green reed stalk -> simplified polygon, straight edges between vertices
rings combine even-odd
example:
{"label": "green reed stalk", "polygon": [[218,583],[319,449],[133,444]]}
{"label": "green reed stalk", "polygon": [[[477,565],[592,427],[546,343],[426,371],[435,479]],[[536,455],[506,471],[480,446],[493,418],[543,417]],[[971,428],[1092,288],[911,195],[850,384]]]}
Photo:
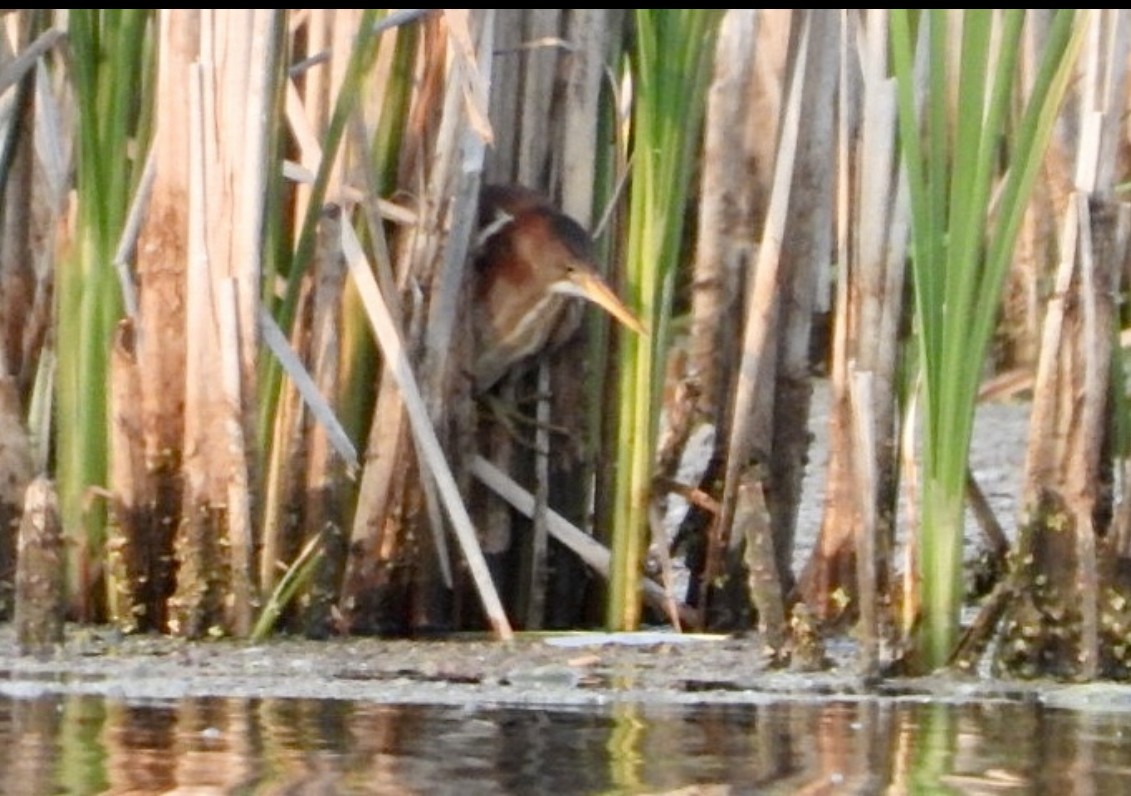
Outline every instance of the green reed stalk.
{"label": "green reed stalk", "polygon": [[146,44],[146,28],[152,16],[148,10],[74,9],[69,12],[69,39],[78,128],[76,142],[76,222],[71,248],[57,262],[57,360],[58,364],[56,420],[58,493],[64,529],[75,543],[70,547],[68,585],[79,614],[91,619],[90,572],[96,571],[105,531],[105,512],[100,501],[90,501],[92,487],[105,487],[108,461],[108,368],[111,337],[122,312],[122,296],[112,259],[127,214],[131,190],[142,165],[132,153],[145,150],[135,139],[142,121],[144,80],[152,71]]}
{"label": "green reed stalk", "polygon": [[[1083,29],[1072,10],[1059,10],[1053,20],[1037,78],[1017,125],[1005,139],[1014,90],[1025,11],[966,10],[958,28],[953,12],[935,9],[916,17],[904,9],[891,12],[892,61],[898,82],[901,142],[910,186],[912,209],[912,252],[920,365],[923,376],[923,462],[920,559],[922,620],[916,646],[922,662],[929,670],[945,664],[955,643],[961,597],[961,573],[964,530],[964,481],[979,380],[1020,222],[1068,79]],[[926,94],[920,111],[912,65],[916,23],[927,26]],[[1009,146],[1005,174],[1000,172],[1003,142]],[[951,47],[961,48],[956,59]]]}
{"label": "green reed stalk", "polygon": [[689,180],[698,150],[699,133],[720,11],[693,9],[635,11],[636,37],[633,53],[633,168],[631,179],[625,297],[650,331],[650,337],[625,336],[619,364],[617,421],[618,445],[614,489],[612,563],[607,621],[611,629],[634,629],[640,618],[640,575],[648,528],[648,508],[663,375],[663,359],[667,350],[674,278],[679,261]]}

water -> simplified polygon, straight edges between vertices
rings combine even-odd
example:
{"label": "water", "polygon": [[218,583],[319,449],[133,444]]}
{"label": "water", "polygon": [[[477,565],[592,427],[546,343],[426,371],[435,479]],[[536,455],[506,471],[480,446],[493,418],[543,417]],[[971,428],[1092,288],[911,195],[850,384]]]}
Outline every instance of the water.
{"label": "water", "polygon": [[1131,793],[1131,714],[1052,708],[1031,700],[955,704],[893,698],[783,700],[759,705],[642,705],[633,703],[571,709],[415,706],[318,699],[197,698],[165,701],[121,701],[93,695],[45,694],[30,699],[0,698],[0,794],[243,794],[352,794],[593,794],[1090,793]]}

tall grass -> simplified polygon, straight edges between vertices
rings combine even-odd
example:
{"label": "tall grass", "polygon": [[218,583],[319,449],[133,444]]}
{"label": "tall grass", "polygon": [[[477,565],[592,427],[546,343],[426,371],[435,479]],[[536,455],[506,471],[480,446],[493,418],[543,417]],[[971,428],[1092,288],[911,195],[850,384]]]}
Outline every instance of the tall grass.
{"label": "tall grass", "polygon": [[[1015,129],[1010,130],[1008,162],[1002,175],[1001,150],[1015,96],[1015,78],[1025,14],[1024,10],[931,10],[920,15],[901,9],[892,11],[890,30],[894,69],[898,80],[901,144],[912,195],[912,258],[916,303],[919,364],[923,374],[923,439],[920,562],[923,615],[916,647],[927,669],[944,665],[954,647],[960,603],[964,513],[964,485],[977,390],[1018,228],[1070,71],[1082,29],[1073,10],[1059,10],[1053,20],[1039,72]],[[916,57],[923,59],[926,80],[921,93],[916,78]],[[916,37],[925,50],[915,55]]]}
{"label": "tall grass", "polygon": [[620,364],[617,413],[618,435],[611,574],[607,620],[611,628],[632,629],[640,622],[639,582],[647,528],[664,359],[667,350],[675,275],[680,258],[689,181],[699,143],[699,125],[703,113],[714,39],[722,15],[718,10],[637,10],[635,48],[631,55],[633,84],[633,147],[626,274],[626,300],[652,335],[625,340]]}
{"label": "tall grass", "polygon": [[138,134],[151,107],[146,101],[146,77],[152,75],[148,10],[99,10],[71,9],[68,19],[71,66],[77,117],[75,185],[77,197],[73,238],[57,264],[57,351],[58,373],[56,398],[57,480],[63,524],[75,543],[70,547],[68,585],[77,614],[89,618],[93,617],[94,581],[105,532],[105,508],[101,500],[92,500],[93,490],[106,487],[109,424],[107,410],[109,356],[112,334],[122,312],[122,293],[114,268],[114,255],[128,209],[131,190],[142,166],[137,160]]}

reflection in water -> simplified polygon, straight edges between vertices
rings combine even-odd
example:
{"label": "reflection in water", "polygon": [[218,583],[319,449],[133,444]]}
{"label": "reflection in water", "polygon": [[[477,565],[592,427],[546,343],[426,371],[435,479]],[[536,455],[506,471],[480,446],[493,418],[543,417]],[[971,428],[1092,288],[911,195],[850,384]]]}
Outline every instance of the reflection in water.
{"label": "reflection in water", "polygon": [[407,707],[341,701],[221,698],[129,703],[90,696],[43,695],[33,699],[0,699],[0,794],[299,793],[730,793],[994,793],[1024,789],[1050,792],[1125,793],[1131,784],[1131,715],[1086,713],[1041,708],[1040,704],[1000,701],[964,704],[930,703],[922,700],[784,701],[770,704],[695,707],[619,704],[602,709]]}

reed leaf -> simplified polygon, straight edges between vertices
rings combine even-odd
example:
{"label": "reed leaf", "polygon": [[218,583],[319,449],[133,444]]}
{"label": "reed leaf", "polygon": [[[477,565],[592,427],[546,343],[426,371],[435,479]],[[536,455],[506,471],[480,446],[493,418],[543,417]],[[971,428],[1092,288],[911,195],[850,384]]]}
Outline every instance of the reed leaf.
{"label": "reed leaf", "polygon": [[323,535],[319,534],[309,540],[275,585],[265,604],[260,611],[248,638],[253,643],[260,643],[270,635],[286,607],[311,580],[323,556]]}
{"label": "reed leaf", "polygon": [[910,186],[912,213],[912,253],[920,366],[923,378],[923,431],[922,518],[919,567],[923,614],[915,650],[928,670],[946,663],[955,642],[960,604],[964,514],[964,483],[978,385],[1018,227],[1066,85],[1082,29],[1073,10],[1060,10],[1054,17],[1039,73],[1013,136],[1004,175],[1001,171],[1001,145],[1014,95],[1015,74],[1025,11],[968,10],[957,16],[945,10],[930,10],[916,20],[925,28],[927,83],[921,112],[914,72],[915,25],[911,12],[902,9],[891,12],[891,37],[894,68],[898,83],[901,143]]}
{"label": "reed leaf", "polygon": [[633,168],[630,201],[625,293],[628,305],[634,307],[651,336],[625,340],[619,363],[617,421],[619,439],[614,490],[612,564],[607,621],[611,629],[634,629],[640,621],[639,581],[645,542],[663,370],[662,363],[668,343],[674,278],[679,261],[689,181],[699,141],[699,127],[705,103],[714,38],[723,14],[713,10],[637,10],[635,48],[631,55],[634,98],[633,123]]}
{"label": "reed leaf", "polygon": [[76,223],[69,251],[58,260],[57,287],[57,480],[63,526],[75,543],[70,548],[68,590],[78,616],[95,618],[94,577],[105,531],[105,513],[101,505],[89,503],[89,489],[105,486],[108,462],[108,373],[111,336],[122,311],[122,297],[113,266],[115,248],[128,211],[130,190],[140,167],[133,159],[142,110],[143,79],[149,71],[145,30],[151,17],[148,10],[70,10],[68,39],[72,50],[71,71],[77,108]]}

